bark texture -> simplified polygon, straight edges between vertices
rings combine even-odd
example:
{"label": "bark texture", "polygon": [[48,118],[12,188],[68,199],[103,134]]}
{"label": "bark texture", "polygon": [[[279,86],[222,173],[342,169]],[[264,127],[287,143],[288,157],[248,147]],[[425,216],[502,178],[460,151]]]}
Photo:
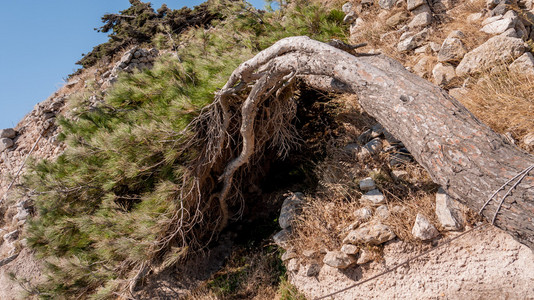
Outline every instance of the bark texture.
{"label": "bark texture", "polygon": [[[455,99],[439,87],[409,72],[398,62],[383,55],[358,57],[332,46],[304,37],[291,37],[279,41],[236,69],[218,96],[225,117],[231,114],[224,108],[225,98],[247,85],[254,84],[246,100],[242,105],[242,120],[240,132],[243,143],[240,155],[229,162],[221,178],[224,184],[219,201],[223,202],[231,183],[234,172],[248,162],[254,148],[254,119],[263,94],[279,88],[284,81],[291,81],[295,76],[303,77],[308,84],[322,90],[358,94],[361,106],[381,123],[389,132],[402,141],[415,158],[430,174],[433,180],[444,188],[448,194],[478,212],[490,195],[511,178],[534,163],[534,157],[520,150],[480,121]],[[495,225],[509,233],[520,242],[534,250],[534,174],[528,174],[506,199],[495,221]],[[487,220],[492,220],[500,199],[507,191],[503,189],[482,213]],[[228,123],[222,128],[227,131]]]}

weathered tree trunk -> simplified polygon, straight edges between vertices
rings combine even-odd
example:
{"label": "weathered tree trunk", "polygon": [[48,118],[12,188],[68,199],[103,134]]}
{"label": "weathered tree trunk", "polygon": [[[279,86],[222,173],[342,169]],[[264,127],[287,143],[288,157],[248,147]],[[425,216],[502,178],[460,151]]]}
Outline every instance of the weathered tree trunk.
{"label": "weathered tree trunk", "polygon": [[[261,94],[296,76],[304,77],[309,84],[322,90],[347,92],[357,94],[361,105],[365,111],[377,119],[389,132],[402,141],[414,157],[430,174],[433,180],[442,186],[449,194],[475,211],[479,211],[488,197],[509,179],[534,163],[534,157],[521,151],[480,121],[455,99],[442,89],[408,71],[399,63],[383,55],[358,57],[323,43],[304,37],[294,37],[281,40],[237,68],[218,96],[222,104],[226,96],[233,94],[248,83],[255,82],[252,91],[243,105],[241,134],[243,141],[242,154],[230,162],[222,177],[231,178],[236,169],[247,163],[254,145],[253,123],[255,107],[261,104]],[[497,217],[495,225],[511,234],[519,241],[534,249],[534,175],[528,174],[507,198]],[[491,222],[500,199],[506,191],[501,191],[482,213]]]}

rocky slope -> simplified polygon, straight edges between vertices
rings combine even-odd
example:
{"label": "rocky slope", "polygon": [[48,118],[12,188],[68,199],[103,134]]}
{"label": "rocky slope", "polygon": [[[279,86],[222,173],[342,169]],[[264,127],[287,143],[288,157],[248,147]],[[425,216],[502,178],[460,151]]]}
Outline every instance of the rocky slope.
{"label": "rocky slope", "polygon": [[[280,230],[273,238],[283,251],[282,257],[291,283],[310,299],[336,292],[389,269],[427,250],[442,245],[434,251],[372,281],[332,296],[336,299],[372,298],[377,299],[529,299],[534,295],[534,255],[532,250],[518,243],[505,233],[490,226],[481,227],[448,244],[448,240],[481,224],[474,214],[423,179],[409,153],[400,142],[372,120],[362,125],[360,121],[346,122],[346,133],[334,152],[351,159],[332,162],[355,186],[351,188],[351,204],[339,210],[345,215],[336,215],[341,221],[318,225],[334,238],[330,242],[312,234],[308,238],[316,241],[311,245],[299,240],[299,227],[306,226],[306,210],[313,211],[313,201],[319,203],[320,193],[294,193],[283,202],[279,219]],[[454,97],[469,99],[493,72],[534,76],[534,60],[531,49],[534,32],[534,5],[532,1],[379,0],[360,0],[346,3],[326,3],[343,11],[353,43],[368,42],[367,52],[383,52],[400,60],[415,73],[430,80],[448,90]],[[28,197],[33,191],[20,187],[19,168],[24,173],[28,157],[35,159],[54,159],[64,151],[66,146],[57,139],[60,132],[57,120],[59,116],[70,116],[73,108],[66,106],[67,99],[91,87],[91,93],[85,106],[92,107],[101,103],[107,89],[115,83],[118,73],[151,67],[161,50],[133,47],[119,55],[113,63],[90,68],[71,78],[66,85],[36,107],[14,128],[0,131],[0,237],[0,299],[18,299],[26,292],[32,293],[36,284],[43,280],[43,267],[27,246],[24,236],[26,221],[35,214]],[[502,133],[525,150],[534,150],[534,131],[528,120],[519,126],[505,128]],[[403,186],[425,193],[423,205],[411,207],[409,199],[395,199],[394,185]],[[148,299],[154,290],[172,291],[176,280],[156,278],[140,294]],[[227,259],[230,246],[223,245],[211,255]],[[340,208],[332,201],[320,207],[327,211]],[[211,277],[202,273],[202,278],[186,288],[191,289]],[[210,262],[213,272],[223,264]],[[232,233],[226,233],[224,244],[232,244],[228,240]],[[384,172],[380,165],[388,165]],[[337,196],[333,193],[328,196],[332,199]]]}

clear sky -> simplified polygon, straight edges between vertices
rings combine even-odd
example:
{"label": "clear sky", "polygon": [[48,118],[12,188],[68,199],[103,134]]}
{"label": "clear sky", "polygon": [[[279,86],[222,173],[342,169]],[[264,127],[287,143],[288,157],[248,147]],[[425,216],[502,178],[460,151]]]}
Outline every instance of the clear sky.
{"label": "clear sky", "polygon": [[[34,105],[44,100],[64,84],[64,79],[79,67],[75,64],[81,57],[81,53],[88,53],[95,46],[107,40],[107,34],[97,32],[93,29],[102,26],[100,17],[107,13],[116,13],[129,7],[129,0],[0,0],[0,38],[2,42],[0,46],[0,129],[4,128],[13,127],[21,120],[23,116],[30,112]],[[157,9],[165,2],[169,8],[176,9],[185,6],[192,6],[200,4],[204,0],[151,0],[152,7]],[[248,0],[256,7],[263,8],[265,4],[263,0]]]}

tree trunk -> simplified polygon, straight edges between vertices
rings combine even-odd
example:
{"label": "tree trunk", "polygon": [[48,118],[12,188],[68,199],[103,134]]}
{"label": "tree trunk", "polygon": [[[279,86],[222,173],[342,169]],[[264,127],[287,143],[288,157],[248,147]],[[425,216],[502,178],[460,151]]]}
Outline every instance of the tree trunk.
{"label": "tree trunk", "polygon": [[[229,163],[224,176],[231,177],[236,169],[247,163],[254,143],[250,136],[251,124],[249,117],[254,118],[254,105],[260,105],[258,92],[262,93],[295,76],[304,77],[309,84],[324,91],[338,91],[356,94],[363,109],[378,120],[388,131],[401,140],[414,157],[430,174],[433,180],[444,188],[448,194],[478,212],[489,197],[507,181],[534,163],[534,157],[509,144],[502,136],[491,130],[444,90],[406,70],[400,63],[382,55],[358,57],[329,45],[303,37],[291,37],[279,41],[236,69],[219,95],[220,99],[235,92],[248,83],[255,82],[252,92],[243,105],[241,134],[244,142],[242,154]],[[527,174],[506,199],[496,218],[495,225],[509,233],[520,242],[534,249],[534,174]],[[492,220],[500,200],[506,191],[502,190],[482,213],[487,219]]]}

